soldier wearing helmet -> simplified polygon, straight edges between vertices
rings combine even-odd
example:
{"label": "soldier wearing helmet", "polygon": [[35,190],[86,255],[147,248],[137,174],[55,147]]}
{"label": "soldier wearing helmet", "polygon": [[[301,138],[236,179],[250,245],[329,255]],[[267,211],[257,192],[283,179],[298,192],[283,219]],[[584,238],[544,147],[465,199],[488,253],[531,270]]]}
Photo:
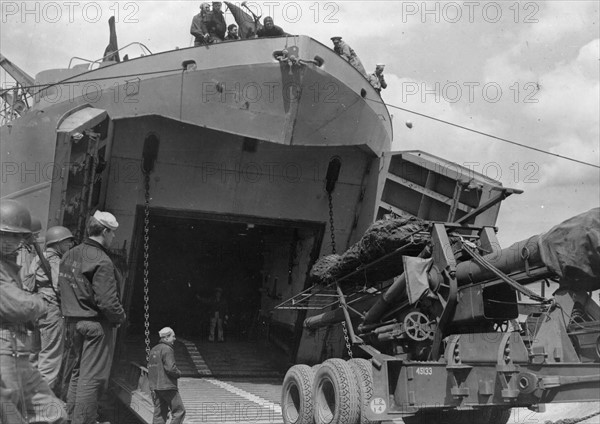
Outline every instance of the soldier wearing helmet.
{"label": "soldier wearing helmet", "polygon": [[74,237],[68,228],[60,226],[55,226],[46,231],[46,248],[44,252],[44,256],[49,266],[51,281],[40,263],[40,258],[36,257],[32,263],[29,272],[35,281],[35,287],[37,292],[41,293],[48,304],[48,311],[47,315],[39,319],[33,332],[31,363],[36,364],[41,373],[48,383],[51,389],[55,390],[63,354],[63,345],[62,340],[63,322],[58,295],[58,284],[60,260],[65,253],[74,246]]}
{"label": "soldier wearing helmet", "polygon": [[33,291],[33,287],[26,286],[27,278],[31,264],[37,255],[36,249],[34,247],[33,243],[40,243],[39,235],[42,230],[42,224],[39,218],[31,216],[31,234],[29,238],[22,243],[17,253],[16,262],[21,268],[20,271],[20,276],[25,289],[29,291]]}
{"label": "soldier wearing helmet", "polygon": [[64,421],[65,413],[62,404],[54,395],[40,373],[29,361],[30,343],[27,328],[30,323],[45,314],[47,310],[46,302],[41,294],[34,294],[23,290],[19,272],[19,267],[16,263],[16,253],[20,245],[30,240],[31,232],[31,216],[27,208],[15,200],[0,200],[0,373],[2,390],[0,390],[0,421],[7,423],[43,422],[48,423],[58,423]]}

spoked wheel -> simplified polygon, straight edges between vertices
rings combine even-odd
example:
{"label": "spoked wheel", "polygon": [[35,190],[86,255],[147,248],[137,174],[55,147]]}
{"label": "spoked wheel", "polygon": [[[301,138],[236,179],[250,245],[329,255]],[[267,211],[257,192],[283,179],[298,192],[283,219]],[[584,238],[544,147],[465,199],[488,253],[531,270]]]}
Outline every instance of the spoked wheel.
{"label": "spoked wheel", "polygon": [[321,365],[316,373],[314,381],[314,418],[315,424],[354,424],[358,421],[360,407],[357,383],[350,365],[346,361],[336,358],[327,360]]}
{"label": "spoked wheel", "polygon": [[312,424],[314,411],[313,406],[313,390],[314,372],[312,368],[306,365],[295,365],[287,371],[284,379],[282,391],[282,399],[281,403],[283,419],[285,424]]}
{"label": "spoked wheel", "polygon": [[426,315],[418,311],[415,311],[408,313],[404,319],[404,330],[411,339],[417,341],[432,340],[435,333],[435,321],[431,321]]}

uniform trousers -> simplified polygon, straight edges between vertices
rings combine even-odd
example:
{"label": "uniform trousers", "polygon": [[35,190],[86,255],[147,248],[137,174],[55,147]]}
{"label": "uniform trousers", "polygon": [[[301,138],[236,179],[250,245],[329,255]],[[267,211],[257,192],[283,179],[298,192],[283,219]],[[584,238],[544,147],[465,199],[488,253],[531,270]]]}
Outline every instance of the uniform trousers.
{"label": "uniform trousers", "polygon": [[186,412],[178,390],[152,390],[152,397],[154,405],[154,415],[152,424],[164,424],[166,423],[169,410],[171,411],[171,419],[170,424],[180,424],[183,422]]}
{"label": "uniform trousers", "polygon": [[4,354],[0,354],[0,421],[4,424],[17,424],[42,422],[47,423],[62,423],[66,416],[63,402],[56,398],[46,382],[37,369],[33,367],[27,354],[16,356]]}
{"label": "uniform trousers", "polygon": [[67,395],[66,396],[68,417],[72,424],[94,424],[98,418],[98,400],[105,385],[110,375],[111,358],[113,345],[112,328],[109,322],[80,319],[66,318],[64,344],[65,360],[63,366],[63,379],[69,379]]}
{"label": "uniform trousers", "polygon": [[32,338],[32,354],[30,358],[32,362],[38,369],[47,382],[51,389],[55,390],[56,384],[61,366],[63,354],[63,320],[61,314],[60,308],[56,305],[48,303],[48,314],[42,318],[38,319]]}

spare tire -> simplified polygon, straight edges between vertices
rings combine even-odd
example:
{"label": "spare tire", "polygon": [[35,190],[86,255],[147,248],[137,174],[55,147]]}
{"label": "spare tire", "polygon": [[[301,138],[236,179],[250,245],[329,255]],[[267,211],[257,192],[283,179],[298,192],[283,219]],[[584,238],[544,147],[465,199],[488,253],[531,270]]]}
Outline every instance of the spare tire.
{"label": "spare tire", "polygon": [[281,406],[282,410],[283,420],[285,424],[313,424],[313,387],[314,373],[313,368],[306,365],[299,364],[292,367],[288,370],[284,378],[282,390]]}
{"label": "spare tire", "polygon": [[353,372],[349,364],[342,359],[334,358],[326,361],[320,366],[315,375],[313,390],[314,396],[314,416],[315,424],[354,424],[359,420],[360,403],[358,389],[358,385]]}

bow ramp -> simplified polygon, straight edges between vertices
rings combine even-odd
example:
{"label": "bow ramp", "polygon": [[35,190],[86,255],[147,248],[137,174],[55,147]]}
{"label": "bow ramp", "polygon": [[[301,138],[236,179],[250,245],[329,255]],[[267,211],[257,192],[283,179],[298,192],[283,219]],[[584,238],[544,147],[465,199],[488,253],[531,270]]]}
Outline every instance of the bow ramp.
{"label": "bow ramp", "polygon": [[[176,361],[183,375],[179,382],[179,390],[187,411],[186,423],[282,423],[280,400],[282,371],[285,367],[285,359],[265,344],[248,341],[229,340],[224,343],[209,343],[204,340],[179,338],[175,345]],[[153,406],[147,379],[147,369],[140,364],[145,363],[143,345],[132,340],[124,345],[128,362],[119,364],[119,372],[115,374],[112,381],[114,390],[121,401],[143,422],[152,423]]]}

